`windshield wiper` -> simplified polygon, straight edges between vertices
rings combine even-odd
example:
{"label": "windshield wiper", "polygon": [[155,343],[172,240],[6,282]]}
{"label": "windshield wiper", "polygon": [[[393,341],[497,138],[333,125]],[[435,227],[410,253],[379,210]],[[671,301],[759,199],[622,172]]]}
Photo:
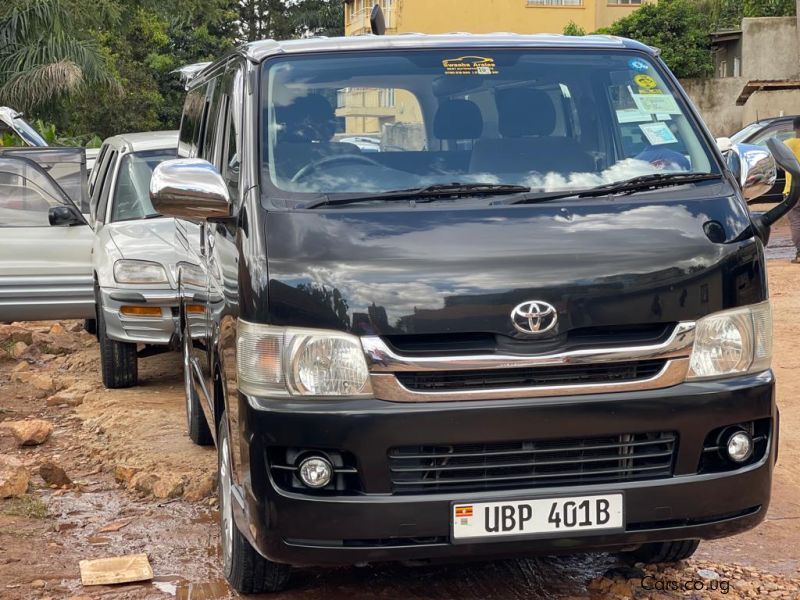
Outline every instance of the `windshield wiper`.
{"label": "windshield wiper", "polygon": [[153,213],[145,215],[139,218],[143,219],[149,219],[156,218],[164,216],[163,215],[159,213]]}
{"label": "windshield wiper", "polygon": [[435,184],[422,187],[388,191],[379,193],[369,193],[332,198],[327,196],[310,202],[300,208],[311,209],[323,206],[332,206],[374,201],[415,200],[432,201],[445,198],[526,193],[530,191],[530,187],[518,185],[485,183],[463,183],[456,182],[447,184]]}
{"label": "windshield wiper", "polygon": [[526,193],[514,198],[494,203],[495,204],[532,204],[574,197],[580,198],[629,193],[645,190],[696,182],[721,179],[721,174],[705,173],[658,173],[635,177],[630,179],[585,189],[547,193]]}

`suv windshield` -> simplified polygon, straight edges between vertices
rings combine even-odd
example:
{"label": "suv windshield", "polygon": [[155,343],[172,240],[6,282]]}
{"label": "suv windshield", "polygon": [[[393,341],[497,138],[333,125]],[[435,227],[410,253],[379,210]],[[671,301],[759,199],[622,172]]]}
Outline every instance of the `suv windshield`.
{"label": "suv windshield", "polygon": [[176,150],[161,150],[141,151],[128,154],[123,157],[120,166],[113,200],[111,222],[131,220],[157,215],[157,211],[152,206],[149,195],[150,179],[155,168],[160,162],[175,158]]}
{"label": "suv windshield", "polygon": [[445,50],[402,52],[349,53],[281,59],[265,62],[262,80],[262,170],[265,192],[292,205],[315,196],[379,193],[442,184],[498,184],[522,186],[537,191],[584,189],[656,173],[718,173],[705,142],[680,95],[662,75],[660,67],[643,54],[615,51],[480,50],[473,53]]}

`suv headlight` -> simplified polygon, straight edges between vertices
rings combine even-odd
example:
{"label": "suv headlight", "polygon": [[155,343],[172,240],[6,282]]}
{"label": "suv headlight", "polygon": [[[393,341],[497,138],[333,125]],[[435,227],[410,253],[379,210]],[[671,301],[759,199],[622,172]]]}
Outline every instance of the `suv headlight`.
{"label": "suv headlight", "polygon": [[695,337],[687,379],[700,379],[763,371],[770,367],[772,354],[772,315],[770,301],[715,313],[699,319],[696,324]]}
{"label": "suv headlight", "polygon": [[115,280],[119,283],[142,284],[168,283],[167,275],[164,267],[160,264],[155,262],[129,259],[123,259],[115,262],[113,270]]}
{"label": "suv headlight", "polygon": [[366,362],[360,340],[355,336],[335,331],[267,326],[239,320],[237,334],[237,360],[238,386],[242,392],[253,395],[334,396],[367,396],[372,394]]}

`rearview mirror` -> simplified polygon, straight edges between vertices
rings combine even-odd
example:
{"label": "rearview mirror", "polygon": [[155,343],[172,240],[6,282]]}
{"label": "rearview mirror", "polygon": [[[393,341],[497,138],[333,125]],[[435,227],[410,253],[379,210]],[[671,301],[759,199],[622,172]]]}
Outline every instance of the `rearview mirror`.
{"label": "rearview mirror", "polygon": [[766,149],[760,146],[744,144],[732,144],[726,155],[726,159],[729,168],[739,182],[744,198],[748,201],[753,200],[769,191],[775,184],[777,173],[775,161],[771,153]]}
{"label": "rearview mirror", "polygon": [[85,221],[81,215],[75,210],[68,206],[56,206],[50,208],[48,212],[48,221],[51,226],[69,226],[85,224]]}
{"label": "rearview mirror", "polygon": [[231,210],[228,189],[217,169],[208,161],[200,159],[175,159],[162,162],[154,170],[150,185],[150,197],[155,209],[162,215],[192,219],[204,219],[230,216]]}

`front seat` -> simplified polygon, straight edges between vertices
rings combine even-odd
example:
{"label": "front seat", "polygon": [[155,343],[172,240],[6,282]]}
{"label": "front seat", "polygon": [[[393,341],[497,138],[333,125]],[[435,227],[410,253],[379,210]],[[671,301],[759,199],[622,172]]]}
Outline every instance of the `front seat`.
{"label": "front seat", "polygon": [[336,119],[334,110],[329,101],[319,93],[296,98],[288,105],[276,108],[277,140],[275,151],[275,165],[277,173],[281,178],[290,179],[306,165],[331,156],[341,154],[360,154],[359,148],[355,144],[330,142],[336,132]]}
{"label": "front seat", "polygon": [[498,129],[502,138],[480,139],[475,145],[470,166],[471,173],[527,173],[534,171],[544,174],[551,172],[563,174],[594,171],[594,161],[573,138],[552,135],[557,121],[556,111],[550,96],[545,92],[531,88],[510,88],[497,91],[495,97],[498,115]]}

